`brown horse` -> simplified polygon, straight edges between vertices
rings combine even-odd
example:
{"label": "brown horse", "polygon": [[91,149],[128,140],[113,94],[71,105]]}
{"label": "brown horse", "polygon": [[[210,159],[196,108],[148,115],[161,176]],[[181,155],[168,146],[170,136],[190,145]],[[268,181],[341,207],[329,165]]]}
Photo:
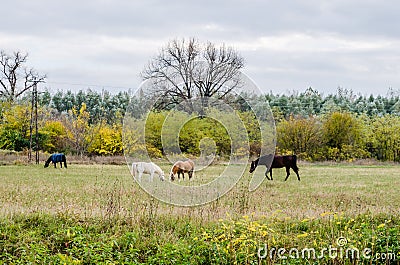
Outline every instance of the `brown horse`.
{"label": "brown horse", "polygon": [[178,176],[179,181],[180,179],[180,174],[182,174],[182,179],[184,179],[184,173],[188,173],[189,179],[189,180],[192,178],[194,169],[194,164],[192,160],[189,160],[185,161],[176,161],[171,169],[170,176],[170,180],[174,182],[175,176],[176,173]]}
{"label": "brown horse", "polygon": [[[296,174],[299,181],[300,181],[300,178],[298,173],[299,169],[297,166],[297,155],[274,156],[271,154],[268,155],[262,156],[255,160],[251,162],[250,173],[251,173],[255,170],[258,165],[265,165],[267,168],[267,172],[266,170],[265,175],[268,180],[273,180],[272,175],[272,168],[281,168],[285,167],[286,169],[287,177],[286,175],[285,181],[287,180],[290,174],[290,169],[291,167]],[[271,164],[271,166],[268,170],[268,164]],[[268,177],[268,172],[270,172],[270,179]],[[272,164],[271,162],[272,159]]]}

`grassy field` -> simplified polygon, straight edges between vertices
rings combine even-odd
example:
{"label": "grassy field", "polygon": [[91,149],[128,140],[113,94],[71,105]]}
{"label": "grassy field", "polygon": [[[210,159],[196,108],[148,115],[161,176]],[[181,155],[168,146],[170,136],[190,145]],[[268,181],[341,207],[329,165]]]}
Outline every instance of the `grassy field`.
{"label": "grassy field", "polygon": [[[265,180],[256,191],[249,193],[245,184],[247,177],[251,174],[246,173],[244,180],[220,200],[205,206],[196,208],[182,208],[154,202],[158,213],[196,214],[201,213],[200,217],[204,219],[204,212],[211,212],[207,217],[207,221],[216,220],[226,217],[227,213],[231,215],[241,214],[253,214],[257,216],[270,216],[279,212],[293,218],[305,218],[316,217],[325,212],[342,212],[349,216],[354,216],[364,213],[377,214],[381,213],[390,214],[397,214],[400,210],[400,167],[396,165],[362,166],[341,165],[337,166],[312,165],[302,166],[300,173],[302,179],[299,183],[293,173],[285,183],[285,169],[274,169],[274,181]],[[126,166],[92,165],[71,165],[68,169],[43,168],[42,166],[5,166],[1,168],[0,202],[2,206],[0,214],[6,216],[21,213],[43,212],[52,214],[63,212],[67,212],[83,217],[103,217],[113,211],[112,214],[124,215],[135,215],[147,208],[151,200],[132,179]],[[192,183],[197,183],[197,179],[204,179],[216,177],[223,170],[224,165],[216,165],[204,172],[196,172]],[[264,174],[265,166],[257,169],[256,174]],[[162,165],[163,169],[168,172],[168,165]],[[185,180],[179,184],[188,185],[189,181]],[[142,178],[147,181],[147,175]]]}
{"label": "grassy field", "polygon": [[[349,245],[359,248],[369,247],[375,250],[400,256],[399,250],[400,170],[399,165],[348,165],[300,164],[301,182],[293,175],[284,183],[285,169],[274,169],[274,181],[264,181],[256,191],[249,193],[246,184],[250,175],[247,170],[244,179],[225,196],[218,200],[200,207],[177,207],[160,202],[147,195],[132,179],[126,166],[96,165],[71,165],[66,169],[44,168],[40,166],[0,166],[0,249],[4,249],[0,260],[6,263],[57,263],[77,264],[122,263],[207,264],[211,263],[228,264],[327,264],[322,259],[332,264],[352,264],[350,260],[328,257],[318,260],[292,256],[290,262],[279,257],[276,252],[266,258],[260,258],[256,249],[265,244],[289,248],[314,246],[319,249],[336,244],[336,238],[345,237]],[[192,183],[208,181],[222,171],[225,165],[216,165],[202,172],[196,172]],[[393,255],[384,259],[363,259],[374,264],[397,262]],[[263,174],[266,168],[258,168],[255,174]],[[161,168],[168,172],[169,166],[162,163]]]}

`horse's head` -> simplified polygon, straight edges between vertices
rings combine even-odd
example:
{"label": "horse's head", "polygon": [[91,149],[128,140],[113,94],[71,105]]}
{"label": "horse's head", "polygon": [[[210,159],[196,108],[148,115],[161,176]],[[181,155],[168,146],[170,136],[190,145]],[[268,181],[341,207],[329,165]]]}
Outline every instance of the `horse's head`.
{"label": "horse's head", "polygon": [[44,168],[47,168],[48,167],[50,162],[48,162],[46,161],[44,165]]}
{"label": "horse's head", "polygon": [[249,172],[252,173],[253,173],[256,168],[258,164],[258,160],[253,161],[251,162],[251,166]]}
{"label": "horse's head", "polygon": [[164,181],[165,179],[165,175],[163,171],[162,170],[160,176],[159,174],[160,180]]}
{"label": "horse's head", "polygon": [[170,174],[170,181],[174,181],[175,179],[175,177],[173,169],[171,169]]}
{"label": "horse's head", "polygon": [[189,179],[191,179],[193,175],[193,170],[189,170],[191,171],[188,171]]}

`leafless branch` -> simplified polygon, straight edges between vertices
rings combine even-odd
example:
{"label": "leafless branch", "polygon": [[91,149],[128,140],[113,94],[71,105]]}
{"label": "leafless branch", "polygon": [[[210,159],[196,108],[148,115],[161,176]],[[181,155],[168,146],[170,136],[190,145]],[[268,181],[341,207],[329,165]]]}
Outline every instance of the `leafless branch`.
{"label": "leafless branch", "polygon": [[27,53],[15,52],[11,55],[6,54],[3,50],[0,53],[0,63],[1,67],[0,74],[0,96],[1,96],[12,102],[20,96],[25,92],[29,90],[40,82],[44,82],[46,76],[38,73],[33,69],[27,69],[25,65],[27,61],[28,55]]}
{"label": "leafless branch", "polygon": [[223,45],[219,47],[210,42],[202,46],[196,39],[183,40],[173,40],[164,48],[160,51],[159,55],[150,61],[141,74],[144,80],[152,80],[153,87],[148,92],[162,97],[159,106],[169,106],[183,101],[188,102],[192,99],[198,97],[206,102],[208,97],[223,98],[236,88],[240,87],[240,69],[244,67],[244,59],[232,48]]}

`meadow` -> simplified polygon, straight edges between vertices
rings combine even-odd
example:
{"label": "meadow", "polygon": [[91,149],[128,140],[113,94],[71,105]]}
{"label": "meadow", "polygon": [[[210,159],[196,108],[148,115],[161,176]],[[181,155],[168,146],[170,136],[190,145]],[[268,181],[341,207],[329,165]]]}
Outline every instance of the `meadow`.
{"label": "meadow", "polygon": [[[0,261],[5,264],[162,264],[355,264],[396,264],[400,255],[400,214],[400,167],[396,164],[313,164],[299,162],[301,182],[292,174],[285,183],[285,169],[274,169],[274,181],[265,180],[255,192],[249,192],[247,184],[250,176],[248,169],[240,182],[227,194],[214,202],[198,207],[181,207],[169,205],[154,199],[144,192],[133,180],[126,165],[86,165],[70,164],[68,169],[45,168],[41,165],[9,165],[0,167]],[[210,180],[224,168],[223,163],[195,173],[193,182]],[[315,248],[317,254],[330,247],[345,251],[340,255],[302,255],[301,249]],[[350,258],[345,255],[347,249],[371,249],[371,255]],[[265,167],[259,167],[254,174],[264,174]],[[169,172],[169,164],[160,163],[165,172]],[[269,247],[268,255],[261,255],[265,245]],[[278,248],[287,249],[286,253],[278,253]],[[345,245],[341,245],[339,239],[345,239]],[[186,179],[181,185],[189,185]]]}

